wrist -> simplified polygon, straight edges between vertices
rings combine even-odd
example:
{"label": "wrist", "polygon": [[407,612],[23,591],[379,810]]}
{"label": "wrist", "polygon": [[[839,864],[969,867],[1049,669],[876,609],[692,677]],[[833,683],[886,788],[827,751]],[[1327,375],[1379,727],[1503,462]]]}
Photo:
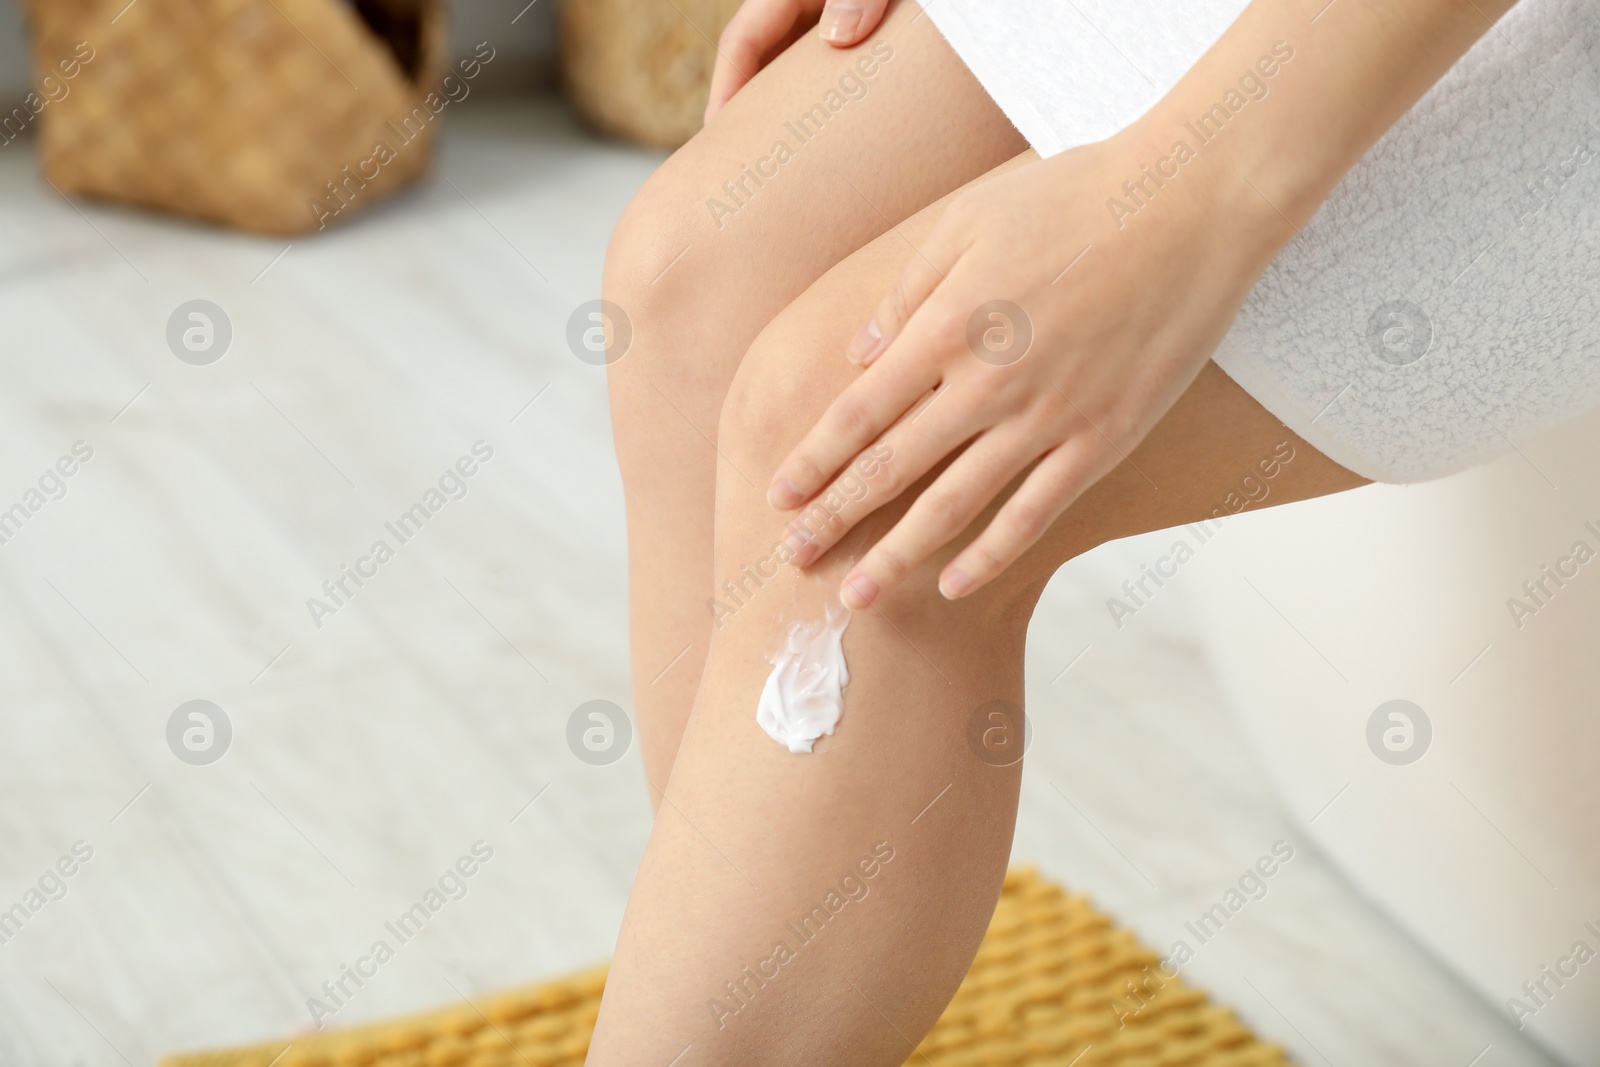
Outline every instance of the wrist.
{"label": "wrist", "polygon": [[1111,138],[1108,144],[1119,163],[1120,184],[1111,189],[1105,210],[1119,232],[1150,223],[1187,226],[1218,247],[1217,268],[1232,263],[1254,280],[1315,211],[1315,203],[1308,208],[1284,192],[1293,178],[1264,173],[1262,168],[1240,170],[1238,152],[1221,150],[1238,148],[1237,137],[1224,144],[1217,134],[1198,124],[1169,96],[1144,116]]}
{"label": "wrist", "polygon": [[1346,109],[1330,106],[1327,87],[1315,83],[1312,54],[1307,52],[1305,35],[1278,19],[1267,25],[1246,16],[1157,103],[1116,138],[1160,176],[1177,171],[1176,180],[1193,207],[1215,219],[1236,237],[1250,240],[1267,261],[1308,222],[1365,146],[1361,123],[1314,120],[1319,107],[1337,114]]}

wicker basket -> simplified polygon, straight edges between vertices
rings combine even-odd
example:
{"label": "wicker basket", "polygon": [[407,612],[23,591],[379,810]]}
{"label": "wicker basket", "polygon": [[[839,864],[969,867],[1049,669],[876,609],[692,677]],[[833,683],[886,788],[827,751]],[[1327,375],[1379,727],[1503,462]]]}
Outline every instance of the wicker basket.
{"label": "wicker basket", "polygon": [[559,12],[563,81],[574,106],[585,119],[606,134],[665,148],[676,148],[700,129],[716,55],[715,42],[741,0],[563,0]]}
{"label": "wicker basket", "polygon": [[343,220],[418,177],[428,165],[444,97],[436,92],[447,61],[441,0],[126,0],[27,0],[39,94],[40,153],[44,174],[59,190],[149,207],[259,232],[294,235]]}

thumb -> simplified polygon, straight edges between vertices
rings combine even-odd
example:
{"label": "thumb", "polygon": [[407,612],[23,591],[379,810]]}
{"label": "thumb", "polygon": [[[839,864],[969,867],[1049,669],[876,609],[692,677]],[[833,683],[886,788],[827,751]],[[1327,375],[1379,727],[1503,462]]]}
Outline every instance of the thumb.
{"label": "thumb", "polygon": [[827,0],[820,18],[819,33],[823,39],[837,46],[848,46],[858,43],[874,31],[882,20],[888,0]]}

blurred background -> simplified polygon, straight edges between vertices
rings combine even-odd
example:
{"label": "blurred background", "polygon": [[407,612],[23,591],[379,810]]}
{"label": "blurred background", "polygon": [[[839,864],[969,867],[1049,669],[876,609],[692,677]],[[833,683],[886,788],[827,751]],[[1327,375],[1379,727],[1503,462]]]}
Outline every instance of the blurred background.
{"label": "blurred background", "polygon": [[[581,340],[610,228],[640,182],[693,129],[726,3],[475,1],[349,7],[336,0],[39,2],[31,41],[14,0],[0,0],[0,99],[29,111],[0,149],[0,1064],[101,1067],[420,1010],[605,960],[651,820],[637,754],[625,739],[602,759],[568,741],[575,710],[596,699],[629,709],[623,513],[600,365]],[[1576,580],[1524,630],[1507,624],[1505,600],[1600,518],[1593,418],[1469,475],[1414,488],[1372,487],[1327,500],[1109,544],[1063,569],[1038,609],[1027,659],[1031,746],[1013,858],[1085,893],[1163,954],[1262,857],[1287,844],[1294,857],[1186,965],[1184,973],[1305,1064],[1592,1064],[1600,964],[1519,1020],[1506,1003],[1600,921],[1592,843],[1596,633],[1600,579]],[[481,861],[419,933],[327,1018],[310,1002],[465,855]],[[1175,577],[1130,604],[1126,590],[1184,540],[1204,547]],[[375,159],[373,142],[393,136],[394,160]]]}
{"label": "blurred background", "polygon": [[20,99],[32,86],[31,62],[28,52],[21,11],[15,0],[0,0],[0,91],[4,92],[6,99]]}
{"label": "blurred background", "polygon": [[[506,92],[526,92],[550,88],[557,80],[557,39],[555,29],[555,7],[546,0],[539,0],[514,24],[508,20],[519,12],[523,5],[499,5],[479,0],[461,0],[447,8],[449,35],[455,53],[470,54],[472,45],[490,38],[513,61],[491,75],[493,88]],[[20,0],[0,0],[0,90],[8,101],[20,100],[34,84]]]}

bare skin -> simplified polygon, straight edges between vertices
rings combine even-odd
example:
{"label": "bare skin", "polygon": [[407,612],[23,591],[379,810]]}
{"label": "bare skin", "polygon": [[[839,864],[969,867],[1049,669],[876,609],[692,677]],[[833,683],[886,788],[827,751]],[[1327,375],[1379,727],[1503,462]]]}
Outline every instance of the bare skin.
{"label": "bare skin", "polygon": [[[875,609],[855,615],[844,638],[852,679],[838,732],[801,758],[774,744],[754,723],[754,707],[782,624],[818,614],[850,559],[905,510],[892,503],[867,520],[809,574],[785,568],[716,629],[700,687],[629,906],[589,1063],[668,1063],[692,1044],[683,1064],[888,1064],[901,1062],[952,995],[988,922],[1009,852],[1021,768],[988,766],[967,745],[968,727],[979,706],[998,698],[1021,705],[1026,624],[1044,584],[1060,563],[1109,539],[1207,517],[1263,459],[1293,449],[1274,481],[1273,500],[1295,500],[1362,484],[1288,431],[1214,366],[1200,375],[1127,463],[1104,477],[1002,578],[964,601],[946,602],[933,588],[945,551]],[[892,233],[848,258],[776,319],[750,348],[720,422],[723,469],[771,470],[810,419],[860,371],[835,356],[852,332],[852,316],[870,312],[875,286],[889,283],[910,250]],[[770,556],[777,536],[763,492],[731,471],[718,480],[715,574],[737,577],[745,565]],[[881,841],[894,851],[861,901],[850,904],[819,938],[803,946],[787,924],[808,914]],[[771,956],[778,940],[793,946],[797,956],[730,1017],[712,1010],[711,999],[736,1008],[724,985]],[[926,232],[936,207],[899,228],[913,242]]]}
{"label": "bare skin", "polygon": [[[1115,538],[1203,519],[1220,511],[1241,479],[1275,462],[1274,505],[1340,491],[1365,482],[1297,438],[1207,359],[1173,378],[1172,397],[1120,458],[1076,490],[1039,532],[955,600],[940,594],[939,577],[984,532],[1039,464],[1037,454],[1000,479],[952,536],[928,539],[852,618],[844,642],[852,675],[838,732],[801,757],[773,744],[753,718],[776,638],[795,619],[818,617],[845,577],[906,516],[930,484],[961,461],[965,441],[907,475],[891,463],[865,479],[866,493],[804,570],[771,563],[787,517],[765,499],[776,474],[834,403],[870,372],[844,357],[864,322],[881,312],[884,295],[916,265],[954,198],[1008,183],[1040,166],[934,30],[910,4],[896,4],[858,50],[841,52],[808,35],[737,91],[712,124],[653,177],[620,226],[607,261],[606,294],[631,316],[635,340],[610,371],[614,422],[627,495],[638,728],[658,819],[637,876],[589,1055],[589,1064],[900,1064],[937,1017],[965,972],[992,911],[1009,852],[1021,767],[993,767],[974,751],[967,734],[979,707],[998,698],[1020,705],[1026,625],[1045,583],[1064,561]],[[827,91],[878,40],[894,48],[867,88],[718,226],[703,203],[746,164],[765,156],[786,122]],[[1277,184],[1285,231],[1318,196]],[[842,887],[849,903],[822,911],[813,937],[796,925]],[[1328,128],[1323,132],[1357,155],[1365,133]],[[1459,31],[1437,55],[1465,49],[1473,36]],[[813,466],[826,478],[849,457]]]}
{"label": "bare skin", "polygon": [[[711,630],[713,509],[719,412],[742,357],[763,327],[829,269],[888,228],[1023,151],[1027,146],[926,19],[897,10],[884,32],[895,53],[865,84],[869,87],[759,189],[735,215],[714,220],[704,202],[769,153],[789,122],[856,68],[861,53],[837,50],[810,35],[786,51],[646,183],[617,226],[607,258],[603,293],[623,308],[634,326],[629,352],[608,370],[613,422],[629,511],[630,644],[640,743],[654,804],[665,784],[707,653]],[[941,95],[939,124],[926,122],[928,95],[937,86]]]}

